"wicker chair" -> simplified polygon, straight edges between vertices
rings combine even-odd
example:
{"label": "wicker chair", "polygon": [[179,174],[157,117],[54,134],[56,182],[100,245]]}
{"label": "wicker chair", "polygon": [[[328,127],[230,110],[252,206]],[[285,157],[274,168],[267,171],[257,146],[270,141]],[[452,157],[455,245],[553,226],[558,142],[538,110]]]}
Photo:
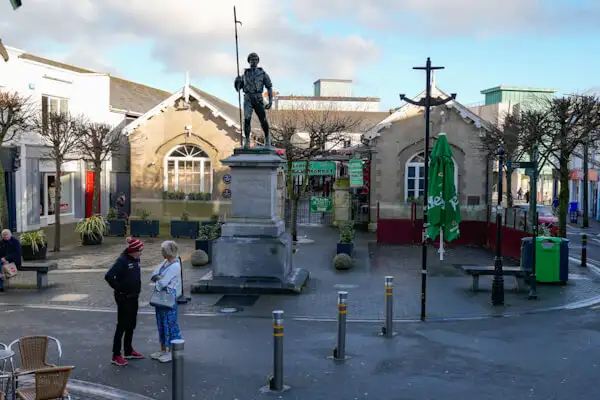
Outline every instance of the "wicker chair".
{"label": "wicker chair", "polygon": [[71,399],[67,391],[67,386],[70,375],[74,367],[70,366],[39,370],[35,372],[35,386],[18,389],[16,392],[18,399],[25,400],[44,400]]}
{"label": "wicker chair", "polygon": [[[9,349],[12,349],[18,342],[19,348],[20,364],[18,369],[15,371],[17,375],[21,375],[32,374],[39,370],[54,367],[60,364],[62,356],[62,347],[60,341],[54,337],[46,336],[26,336],[14,341],[9,345]],[[51,340],[56,343],[58,352],[58,361],[56,365],[47,363],[48,343]]]}

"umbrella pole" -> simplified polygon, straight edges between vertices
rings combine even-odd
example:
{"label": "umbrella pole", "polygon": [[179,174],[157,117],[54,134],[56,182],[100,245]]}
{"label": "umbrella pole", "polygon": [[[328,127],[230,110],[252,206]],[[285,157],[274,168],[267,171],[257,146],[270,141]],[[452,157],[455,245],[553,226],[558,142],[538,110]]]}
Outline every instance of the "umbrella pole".
{"label": "umbrella pole", "polygon": [[443,228],[440,232],[440,246],[439,250],[440,256],[440,261],[443,261],[444,257],[444,245],[443,232]]}

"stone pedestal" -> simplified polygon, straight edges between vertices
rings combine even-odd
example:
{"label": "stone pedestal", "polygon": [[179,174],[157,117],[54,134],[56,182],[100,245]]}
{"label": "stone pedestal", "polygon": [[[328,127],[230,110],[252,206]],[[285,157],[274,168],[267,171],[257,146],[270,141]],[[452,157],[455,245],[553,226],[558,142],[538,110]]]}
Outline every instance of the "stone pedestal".
{"label": "stone pedestal", "polygon": [[350,192],[349,179],[345,178],[338,178],[334,185],[334,197],[333,202],[334,224],[338,226],[351,219],[351,197]]}
{"label": "stone pedestal", "polygon": [[290,235],[285,232],[285,225],[279,216],[278,207],[278,199],[277,170],[283,161],[272,149],[236,149],[234,155],[221,162],[231,168],[232,214],[222,228],[222,237],[213,242],[212,276],[192,284],[192,293],[272,293],[301,292],[309,277],[308,271],[292,268],[292,240]]}

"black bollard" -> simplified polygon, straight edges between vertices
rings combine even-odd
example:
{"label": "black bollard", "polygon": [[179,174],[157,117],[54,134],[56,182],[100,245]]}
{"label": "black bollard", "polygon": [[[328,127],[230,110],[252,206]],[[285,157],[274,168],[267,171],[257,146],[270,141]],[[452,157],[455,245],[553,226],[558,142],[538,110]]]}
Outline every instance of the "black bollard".
{"label": "black bollard", "polygon": [[587,248],[588,238],[586,234],[585,233],[582,237],[581,259],[581,267],[587,267]]}

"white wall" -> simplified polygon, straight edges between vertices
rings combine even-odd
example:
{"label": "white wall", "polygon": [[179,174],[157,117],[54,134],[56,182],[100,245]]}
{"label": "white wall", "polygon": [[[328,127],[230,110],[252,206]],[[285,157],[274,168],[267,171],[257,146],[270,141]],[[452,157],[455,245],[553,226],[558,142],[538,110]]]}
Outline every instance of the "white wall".
{"label": "white wall", "polygon": [[[4,91],[16,91],[25,96],[30,97],[36,107],[41,107],[41,100],[43,95],[67,99],[69,112],[74,115],[82,115],[91,121],[118,125],[125,117],[122,113],[112,112],[110,108],[110,78],[109,74],[97,73],[85,74],[43,64],[34,61],[18,58],[22,51],[14,48],[7,47],[10,58],[8,62],[0,62],[0,88]],[[20,232],[38,228],[38,226],[27,226],[27,212],[23,206],[27,201],[27,193],[23,190],[17,190],[17,225]],[[4,145],[20,145],[22,159],[26,156],[28,146],[43,143],[37,134],[30,132],[24,132],[19,139]],[[101,178],[102,190],[102,213],[107,212],[109,203],[110,173],[106,168]],[[85,187],[85,163],[81,162],[78,165],[83,178],[79,187],[75,187],[75,196],[82,196],[82,203],[85,207],[84,197]],[[23,161],[20,170],[16,175],[16,188],[25,188],[25,180],[28,175]],[[42,220],[40,225],[44,226],[46,222]]]}

